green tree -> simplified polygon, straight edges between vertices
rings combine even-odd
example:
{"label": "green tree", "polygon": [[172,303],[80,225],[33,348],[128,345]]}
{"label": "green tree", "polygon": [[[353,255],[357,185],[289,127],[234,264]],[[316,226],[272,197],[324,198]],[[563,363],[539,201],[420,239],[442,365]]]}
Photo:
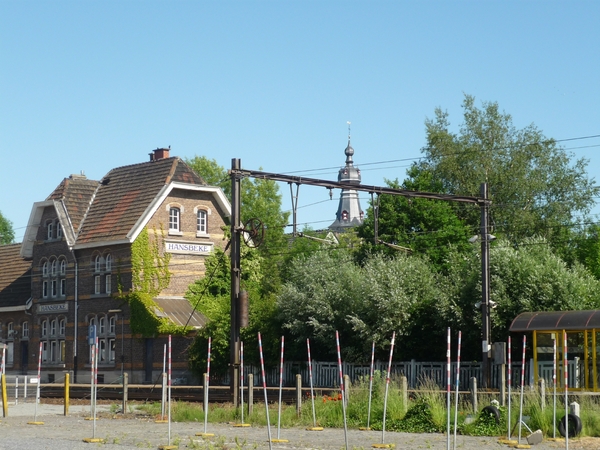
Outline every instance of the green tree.
{"label": "green tree", "polygon": [[[380,357],[385,357],[384,350],[389,344],[392,332],[396,331],[400,340],[404,340],[416,320],[424,319],[423,327],[430,326],[428,339],[432,337],[431,329],[436,316],[422,315],[420,311],[433,308],[443,299],[443,292],[439,291],[437,277],[422,258],[402,255],[391,258],[381,255],[373,256],[361,266],[355,263],[350,249],[337,249],[320,251],[295,259],[290,278],[284,286],[278,300],[283,327],[289,331],[296,341],[302,343],[309,337],[315,344],[315,358],[332,360],[336,358],[335,331],[339,331],[341,348],[345,360],[364,362],[370,350],[371,343],[375,341]],[[399,349],[399,355],[405,350]]]}
{"label": "green tree", "polygon": [[186,158],[185,161],[208,185],[220,187],[228,198],[231,199],[231,180],[226,169],[218,164],[215,159],[210,159],[204,156],[195,156],[192,158]]}
{"label": "green tree", "polygon": [[[422,151],[425,157],[419,164],[423,170],[430,171],[434,180],[439,180],[445,193],[459,195],[479,195],[481,183],[488,182],[491,204],[490,217],[496,233],[504,233],[509,239],[517,241],[528,236],[542,236],[554,244],[560,244],[568,237],[569,228],[578,216],[589,214],[599,190],[585,172],[588,162],[584,159],[572,160],[573,155],[569,154],[552,139],[547,138],[533,124],[521,129],[515,129],[510,115],[501,111],[496,102],[484,102],[481,109],[476,107],[474,97],[465,94],[463,105],[463,121],[457,134],[451,131],[448,113],[436,108],[435,118],[426,121],[426,144]],[[479,223],[479,212],[475,209],[464,206],[462,215],[472,227],[477,227]]]}
{"label": "green tree", "polygon": [[14,242],[14,231],[13,226],[11,221],[3,216],[0,211],[0,244],[9,244]]}
{"label": "green tree", "polygon": [[[525,238],[520,246],[515,246],[505,239],[494,240],[490,253],[490,298],[496,305],[490,312],[492,337],[492,341],[506,341],[510,325],[518,314],[528,311],[551,311],[597,309],[600,307],[600,283],[586,268],[579,264],[569,266],[557,255],[543,238]],[[455,330],[462,330],[465,358],[480,359],[481,325],[481,310],[475,306],[481,299],[481,264],[479,251],[475,246],[472,252],[452,252],[449,258],[451,270],[444,281],[443,288],[447,294],[449,301],[441,305],[439,312],[443,317],[442,321]]]}
{"label": "green tree", "polygon": [[[378,237],[382,241],[412,250],[415,254],[426,255],[440,272],[447,269],[447,255],[451,244],[465,251],[470,245],[468,240],[476,231],[458,216],[459,210],[456,204],[448,201],[412,198],[402,196],[380,195],[379,203]],[[432,172],[423,169],[415,163],[407,172],[408,177],[401,185],[396,181],[386,180],[387,186],[391,188],[425,192],[440,193],[444,190],[442,184],[433,178]],[[390,255],[399,251],[398,249],[374,244],[374,224],[373,205],[371,205],[363,224],[358,229],[358,235],[366,240],[361,252],[362,256],[373,251],[381,251]]]}

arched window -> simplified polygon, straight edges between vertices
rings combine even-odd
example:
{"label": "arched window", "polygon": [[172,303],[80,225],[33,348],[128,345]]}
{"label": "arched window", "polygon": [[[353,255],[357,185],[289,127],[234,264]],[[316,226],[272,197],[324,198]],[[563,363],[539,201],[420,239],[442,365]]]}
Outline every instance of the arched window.
{"label": "arched window", "polygon": [[62,259],[60,262],[60,275],[62,276],[66,275],[66,264],[67,266],[66,260]]}
{"label": "arched window", "polygon": [[61,239],[62,237],[62,228],[59,221],[57,221],[56,226],[56,235],[57,239]]}
{"label": "arched window", "polygon": [[42,266],[42,276],[44,277],[48,277],[49,273],[48,272],[48,261],[44,261],[43,265]]}
{"label": "arched window", "polygon": [[57,320],[55,319],[53,319],[50,324],[50,334],[51,336],[55,336],[57,331]]}
{"label": "arched window", "polygon": [[101,255],[97,255],[95,258],[94,265],[94,271],[96,272],[100,272],[102,268],[103,259]]}
{"label": "arched window", "polygon": [[59,336],[65,336],[66,330],[66,320],[65,318],[61,318],[59,321],[59,328],[58,332]]}
{"label": "arched window", "polygon": [[47,225],[47,240],[49,240],[53,239],[53,222],[48,222]]}
{"label": "arched window", "polygon": [[42,337],[46,337],[48,334],[48,319],[47,321],[46,319],[42,321],[41,326],[41,335]]}
{"label": "arched window", "polygon": [[24,339],[28,339],[29,337],[29,328],[28,321],[23,321],[22,324],[22,338]]}
{"label": "arched window", "polygon": [[109,272],[112,270],[112,258],[111,254],[107,254],[105,258],[105,269],[108,273]]}
{"label": "arched window", "polygon": [[53,277],[57,275],[57,262],[55,258],[51,263],[51,276],[53,276]]}

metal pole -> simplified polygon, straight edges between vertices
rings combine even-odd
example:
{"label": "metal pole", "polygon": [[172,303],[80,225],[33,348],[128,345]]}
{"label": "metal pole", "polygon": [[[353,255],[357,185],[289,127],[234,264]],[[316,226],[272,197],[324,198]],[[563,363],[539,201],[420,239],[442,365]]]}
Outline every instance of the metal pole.
{"label": "metal pole", "polygon": [[488,188],[487,183],[482,183],[480,195],[484,202],[481,203],[481,253],[482,287],[482,299],[481,303],[482,325],[482,387],[486,389],[489,385],[489,362],[490,334],[490,317],[489,302],[490,298],[489,283],[490,279],[489,274],[490,269],[489,264],[489,246],[488,203]]}
{"label": "metal pole", "polygon": [[240,329],[239,316],[239,304],[238,300],[240,289],[240,234],[239,230],[241,202],[240,198],[241,194],[241,176],[237,172],[241,167],[241,160],[234,158],[232,161],[232,169],[231,173],[232,189],[231,230],[231,289],[230,348],[230,393],[233,402],[234,408],[238,408],[239,392],[238,388],[239,378],[239,367],[240,363],[239,356]]}

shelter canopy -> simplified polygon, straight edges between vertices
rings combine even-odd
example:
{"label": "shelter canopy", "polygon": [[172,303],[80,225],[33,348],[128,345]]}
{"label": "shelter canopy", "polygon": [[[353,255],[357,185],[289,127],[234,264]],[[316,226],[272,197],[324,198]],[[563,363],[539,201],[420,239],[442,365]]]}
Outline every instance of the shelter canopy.
{"label": "shelter canopy", "polygon": [[581,311],[554,311],[532,312],[525,312],[518,315],[513,321],[508,331],[512,332],[541,331],[570,330],[581,330],[600,329],[600,310],[583,310]]}

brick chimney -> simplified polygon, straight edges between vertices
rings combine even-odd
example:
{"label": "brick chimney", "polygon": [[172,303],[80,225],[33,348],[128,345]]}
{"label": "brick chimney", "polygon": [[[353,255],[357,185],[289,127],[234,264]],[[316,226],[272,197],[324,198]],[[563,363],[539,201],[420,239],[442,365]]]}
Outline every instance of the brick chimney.
{"label": "brick chimney", "polygon": [[150,161],[155,161],[167,158],[171,157],[170,156],[170,145],[169,148],[158,148],[154,150],[149,154],[150,156]]}

